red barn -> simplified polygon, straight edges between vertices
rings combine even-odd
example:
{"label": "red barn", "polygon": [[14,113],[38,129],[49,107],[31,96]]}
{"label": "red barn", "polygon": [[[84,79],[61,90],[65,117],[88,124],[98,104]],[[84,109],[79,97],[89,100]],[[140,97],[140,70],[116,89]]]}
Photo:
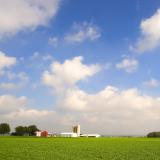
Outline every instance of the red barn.
{"label": "red barn", "polygon": [[46,131],[42,131],[41,133],[41,137],[47,137],[48,136],[48,132]]}
{"label": "red barn", "polygon": [[36,134],[37,137],[47,137],[48,136],[48,132],[46,131],[37,131]]}

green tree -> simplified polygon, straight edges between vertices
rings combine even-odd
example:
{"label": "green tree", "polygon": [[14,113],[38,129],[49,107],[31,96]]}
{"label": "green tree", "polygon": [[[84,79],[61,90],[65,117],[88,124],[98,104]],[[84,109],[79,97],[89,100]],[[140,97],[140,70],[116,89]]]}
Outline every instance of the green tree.
{"label": "green tree", "polygon": [[0,134],[9,134],[10,132],[10,128],[9,124],[5,123],[1,123],[0,126]]}
{"label": "green tree", "polygon": [[14,135],[21,136],[29,136],[27,135],[32,136],[34,136],[36,131],[40,131],[39,130],[36,125],[29,125],[31,126],[26,127],[28,126],[18,126],[15,128],[15,132]]}
{"label": "green tree", "polygon": [[27,136],[29,135],[29,128],[26,126],[24,126],[24,135]]}
{"label": "green tree", "polygon": [[26,128],[22,126],[18,126],[15,128],[15,132],[17,136],[21,136],[25,135],[26,131]]}
{"label": "green tree", "polygon": [[148,134],[147,137],[152,138],[159,138],[160,136],[160,132],[152,132]]}
{"label": "green tree", "polygon": [[40,131],[39,130],[36,125],[31,125],[29,126],[28,127],[28,132],[30,136],[34,136],[36,131]]}

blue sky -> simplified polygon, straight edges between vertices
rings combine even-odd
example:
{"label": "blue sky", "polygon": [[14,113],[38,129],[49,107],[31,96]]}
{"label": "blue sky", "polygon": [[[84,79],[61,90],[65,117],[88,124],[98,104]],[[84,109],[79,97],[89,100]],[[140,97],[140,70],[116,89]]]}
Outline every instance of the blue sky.
{"label": "blue sky", "polygon": [[[115,0],[93,0],[89,0],[85,1],[81,0],[46,0],[45,2],[33,0],[13,0],[13,2],[2,0],[0,4],[0,71],[1,75],[0,86],[0,120],[9,122],[13,125],[35,123],[44,129],[61,131],[75,123],[79,123],[83,125],[84,131],[97,132],[108,134],[144,134],[148,131],[153,130],[158,130],[158,114],[160,111],[159,93],[160,83],[159,69],[160,33],[160,2],[152,0],[123,0],[119,1]],[[103,128],[99,123],[110,126]],[[135,126],[138,121],[142,121],[142,124]],[[132,121],[137,115],[137,122]],[[97,130],[93,127],[97,123]],[[23,121],[20,117],[24,117]],[[124,123],[127,119],[128,123]]]}

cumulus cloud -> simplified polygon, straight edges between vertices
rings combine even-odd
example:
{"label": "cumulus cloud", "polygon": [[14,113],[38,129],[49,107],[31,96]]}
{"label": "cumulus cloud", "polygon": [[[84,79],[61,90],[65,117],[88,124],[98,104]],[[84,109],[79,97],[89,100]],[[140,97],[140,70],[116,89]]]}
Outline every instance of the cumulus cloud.
{"label": "cumulus cloud", "polygon": [[139,63],[136,59],[134,59],[124,58],[120,63],[116,64],[116,68],[119,69],[123,69],[124,71],[128,73],[132,73],[136,71],[138,67]]}
{"label": "cumulus cloud", "polygon": [[28,77],[27,73],[23,72],[16,73],[11,71],[7,71],[6,70],[5,75],[9,80],[16,80],[14,79],[19,80],[25,82],[29,81],[29,75]]}
{"label": "cumulus cloud", "polygon": [[99,27],[91,23],[85,22],[81,23],[74,23],[74,25],[72,27],[71,32],[67,34],[64,38],[65,41],[71,43],[81,43],[87,40],[89,41],[93,41],[96,40],[101,37],[101,33]]}
{"label": "cumulus cloud", "polygon": [[46,66],[49,62],[50,60],[50,62],[55,58],[51,55],[53,54],[47,53],[34,52],[29,58],[30,63],[29,63],[27,67],[32,68],[36,68],[40,70],[44,70],[46,67]]}
{"label": "cumulus cloud", "polygon": [[82,63],[83,61],[83,57],[79,56],[81,57],[76,57],[70,60],[65,60],[62,64],[58,62],[53,62],[50,67],[50,70],[43,73],[42,80],[44,84],[54,87],[57,91],[63,91],[65,88],[70,86],[71,87],[75,85],[78,81],[83,80],[84,80],[89,77],[92,76],[100,70],[101,68],[100,66],[96,64],[94,65],[86,65]]}
{"label": "cumulus cloud", "polygon": [[[145,134],[149,129],[153,129],[153,125],[158,130],[158,121],[160,120],[159,116],[160,112],[160,97],[156,98],[146,95],[142,95],[138,89],[134,88],[123,90],[121,90],[113,86],[107,86],[105,89],[100,91],[95,94],[89,94],[85,92],[78,89],[68,93],[67,91],[64,99],[61,99],[60,105],[64,107],[68,112],[72,113],[73,118],[73,122],[78,121],[82,124],[87,128],[93,131],[98,131],[102,133],[109,134]],[[96,130],[95,128],[96,125]]]}
{"label": "cumulus cloud", "polygon": [[18,125],[25,125],[36,124],[39,128],[43,130],[44,129],[50,131],[58,132],[62,132],[64,128],[69,128],[71,121],[72,118],[68,115],[67,114],[63,115],[58,113],[53,110],[39,109],[35,109],[38,107],[32,106],[32,107],[28,104],[30,104],[30,100],[26,97],[24,96],[18,97],[11,95],[0,95],[0,122],[6,122],[11,124],[12,130]]}
{"label": "cumulus cloud", "polygon": [[89,96],[87,93],[77,88],[66,88],[68,89],[64,92],[63,93],[63,97],[62,94],[58,102],[58,105],[61,109],[73,111],[83,111],[87,110],[87,105],[89,104],[87,104]]}
{"label": "cumulus cloud", "polygon": [[8,122],[14,126],[21,125],[36,124],[42,129],[47,129],[56,132],[69,131],[71,125],[79,123],[82,127],[82,133],[97,133],[111,135],[131,135],[135,134],[142,135],[154,130],[159,130],[160,101],[160,97],[155,97],[143,94],[137,88],[121,89],[114,86],[107,86],[103,89],[94,93],[89,93],[79,87],[77,83],[96,74],[102,68],[97,64],[85,64],[82,57],[76,57],[71,59],[66,60],[62,63],[58,62],[53,62],[48,70],[45,71],[42,75],[42,80],[44,84],[50,87],[56,94],[53,95],[56,102],[52,108],[48,109],[36,109],[43,106],[34,107],[30,105],[30,101],[25,97],[18,97],[11,95],[0,95],[0,120],[3,121]]}
{"label": "cumulus cloud", "polygon": [[[43,127],[43,119],[47,118],[50,115],[54,115],[53,113],[47,110],[39,110],[34,108],[36,107],[29,107],[29,100],[25,97],[24,96],[18,97],[11,95],[0,95],[0,121],[10,122],[14,126],[18,124],[20,125],[25,124],[30,124],[34,123],[39,124],[40,118],[42,119],[41,124]],[[48,119],[51,120],[51,119],[52,118]]]}
{"label": "cumulus cloud", "polygon": [[14,57],[9,57],[4,54],[5,53],[0,52],[0,69],[2,69],[6,67],[7,68],[15,64],[16,64],[16,58]]}
{"label": "cumulus cloud", "polygon": [[152,16],[149,18],[142,20],[141,24],[140,25],[141,35],[136,44],[134,45],[136,46],[131,46],[131,49],[139,53],[144,53],[150,51],[154,49],[160,45],[160,9],[158,9],[156,13]]}
{"label": "cumulus cloud", "polygon": [[40,0],[11,0],[13,1],[7,0],[0,0],[0,38],[13,35],[20,31],[24,31],[30,29],[28,30],[33,30],[39,26],[46,26],[51,18],[55,16],[58,10],[60,0],[44,0],[46,1]]}
{"label": "cumulus cloud", "polygon": [[17,61],[15,57],[10,57],[8,56],[4,53],[0,51],[0,72],[4,72],[2,71],[6,68],[9,68],[14,65],[15,65]]}
{"label": "cumulus cloud", "polygon": [[0,98],[0,114],[4,113],[7,114],[12,112],[18,109],[20,108],[18,107],[23,107],[25,106],[27,102],[27,98],[22,96],[22,97],[17,98],[17,97],[10,95],[1,95]]}
{"label": "cumulus cloud", "polygon": [[110,135],[132,135],[139,134],[143,135],[150,131],[159,129],[159,125],[160,103],[160,97],[154,97],[142,94],[138,89],[134,88],[122,90],[113,86],[106,86],[106,88],[94,94],[90,94],[77,88],[75,89],[65,91],[64,99],[62,99],[56,109],[51,111],[47,110],[40,110],[33,108],[28,107],[28,99],[25,97],[17,97],[9,95],[0,95],[0,120],[9,122],[14,125],[21,124],[25,124],[27,125],[33,123],[37,124],[40,128],[44,129],[48,129],[49,131],[60,132],[65,130],[69,130],[71,126],[75,123],[80,123],[82,126],[82,132],[92,132]]}
{"label": "cumulus cloud", "polygon": [[[159,129],[159,125],[160,103],[160,97],[154,97],[147,95],[143,94],[136,88],[131,88],[122,90],[114,86],[107,86],[102,90],[95,93],[88,93],[78,87],[77,83],[85,77],[89,75],[87,74],[75,76],[77,74],[85,72],[75,72],[76,67],[75,62],[80,64],[78,66],[83,69],[83,65],[86,67],[87,65],[81,63],[80,58],[74,58],[61,63],[57,62],[51,65],[51,71],[47,71],[43,73],[42,80],[47,86],[51,86],[51,90],[61,90],[61,86],[65,86],[64,92],[58,92],[57,97],[56,112],[58,115],[58,117],[69,115],[70,119],[68,121],[66,118],[67,124],[71,125],[75,123],[80,123],[83,127],[84,132],[97,132],[110,135],[122,135],[145,134],[150,131]],[[65,71],[66,67],[73,68],[73,71],[69,70]],[[96,70],[91,75],[93,76]],[[63,123],[62,126],[66,126]],[[69,84],[71,85],[66,85],[66,83]],[[91,65],[94,66],[94,64]]]}
{"label": "cumulus cloud", "polygon": [[148,81],[145,81],[143,84],[148,87],[155,88],[160,86],[160,82],[157,80],[153,78]]}
{"label": "cumulus cloud", "polygon": [[44,116],[48,114],[48,111],[44,110],[39,110],[33,109],[28,107],[29,100],[24,96],[18,97],[11,95],[0,95],[0,113],[1,117],[2,115],[9,118],[16,118],[20,117],[18,118],[26,117],[31,118],[32,116],[41,117],[39,116]]}
{"label": "cumulus cloud", "polygon": [[4,53],[0,51],[0,76],[2,76],[6,77],[9,81],[12,80],[17,80],[17,83],[11,82],[1,82],[0,85],[0,89],[3,90],[9,90],[18,89],[22,87],[28,82],[29,78],[27,74],[25,72],[15,73],[10,70],[12,66],[15,66],[13,65],[17,64],[17,60],[16,57],[12,57],[8,56]]}
{"label": "cumulus cloud", "polygon": [[7,90],[5,91],[16,90],[21,89],[29,82],[29,78],[27,74],[24,72],[22,72],[16,73],[9,70],[10,71],[6,70],[8,71],[2,71],[3,76],[7,78],[7,83],[4,79],[4,81],[0,83],[0,89],[4,91]]}
{"label": "cumulus cloud", "polygon": [[19,110],[12,112],[6,115],[6,117],[11,118],[9,119],[19,118],[17,119],[24,118],[30,118],[34,117],[37,118],[47,116],[49,113],[49,111],[45,110],[43,110],[39,111],[41,110],[31,109],[19,109]]}

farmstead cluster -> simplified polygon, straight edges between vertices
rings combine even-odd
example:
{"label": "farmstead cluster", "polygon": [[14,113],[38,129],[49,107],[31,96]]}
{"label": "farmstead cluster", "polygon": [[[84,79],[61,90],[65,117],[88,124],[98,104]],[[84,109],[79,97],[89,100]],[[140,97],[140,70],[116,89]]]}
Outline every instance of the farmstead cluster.
{"label": "farmstead cluster", "polygon": [[97,138],[101,136],[98,134],[81,134],[80,129],[80,125],[77,125],[72,127],[72,132],[63,132],[59,134],[50,133],[47,131],[37,131],[36,134],[37,137],[58,137],[56,136],[65,137],[96,137]]}

